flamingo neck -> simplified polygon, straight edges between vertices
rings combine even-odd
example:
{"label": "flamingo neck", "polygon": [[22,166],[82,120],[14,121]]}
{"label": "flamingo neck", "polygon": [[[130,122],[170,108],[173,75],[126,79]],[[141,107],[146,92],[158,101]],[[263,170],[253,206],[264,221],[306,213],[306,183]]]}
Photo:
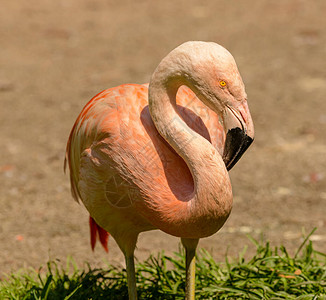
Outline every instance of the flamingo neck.
{"label": "flamingo neck", "polygon": [[193,177],[194,183],[194,191],[192,196],[186,207],[189,211],[189,218],[205,218],[214,220],[215,228],[211,228],[201,234],[205,237],[216,232],[225,222],[231,210],[232,204],[232,190],[228,174],[221,156],[211,143],[190,128],[178,114],[176,108],[176,96],[178,89],[181,85],[186,85],[192,89],[192,85],[187,81],[183,79],[179,72],[175,74],[162,74],[162,70],[158,69],[153,74],[149,87],[149,107],[152,119],[158,131],[161,135],[173,148],[186,163]]}

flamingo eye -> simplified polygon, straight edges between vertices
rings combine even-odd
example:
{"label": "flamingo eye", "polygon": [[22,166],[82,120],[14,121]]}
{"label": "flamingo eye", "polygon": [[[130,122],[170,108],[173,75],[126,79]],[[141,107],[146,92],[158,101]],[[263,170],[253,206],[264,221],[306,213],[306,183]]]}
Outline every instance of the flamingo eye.
{"label": "flamingo eye", "polygon": [[224,80],[220,80],[219,83],[221,87],[225,87],[227,85],[225,81]]}

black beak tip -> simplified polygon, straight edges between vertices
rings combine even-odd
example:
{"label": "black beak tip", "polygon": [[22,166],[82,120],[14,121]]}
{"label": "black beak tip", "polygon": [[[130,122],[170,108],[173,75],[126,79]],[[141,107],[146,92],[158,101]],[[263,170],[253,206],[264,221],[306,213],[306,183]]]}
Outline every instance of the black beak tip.
{"label": "black beak tip", "polygon": [[225,164],[228,171],[232,169],[232,168],[238,161],[251,144],[253,142],[253,138],[249,137],[245,132],[238,127],[237,127],[229,130],[228,130],[225,142],[225,146],[223,155],[223,159]]}

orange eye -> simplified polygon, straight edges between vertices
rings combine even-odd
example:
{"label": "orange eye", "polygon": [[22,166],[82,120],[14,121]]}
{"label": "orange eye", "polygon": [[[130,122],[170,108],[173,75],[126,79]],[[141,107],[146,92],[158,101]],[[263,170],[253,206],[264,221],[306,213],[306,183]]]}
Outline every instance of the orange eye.
{"label": "orange eye", "polygon": [[223,80],[222,80],[219,82],[220,86],[225,87],[226,86],[226,82]]}

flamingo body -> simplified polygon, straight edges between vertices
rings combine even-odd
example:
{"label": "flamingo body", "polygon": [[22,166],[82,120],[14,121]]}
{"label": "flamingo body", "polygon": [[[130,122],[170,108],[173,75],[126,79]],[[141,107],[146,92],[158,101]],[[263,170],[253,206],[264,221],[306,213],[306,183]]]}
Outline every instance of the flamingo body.
{"label": "flamingo body", "polygon": [[[148,85],[125,84],[102,92],[95,96],[84,108],[78,117],[73,128],[68,142],[67,155],[71,172],[71,183],[73,195],[75,199],[81,198],[91,215],[99,225],[115,236],[121,236],[130,235],[132,230],[136,234],[144,231],[158,228],[170,234],[180,237],[194,237],[198,238],[211,235],[219,229],[200,219],[198,224],[193,220],[194,226],[189,227],[189,221],[185,215],[184,223],[174,224],[176,217],[180,218],[180,213],[187,212],[187,196],[193,192],[194,184],[190,171],[186,164],[167,142],[161,137],[152,121],[148,108]],[[225,136],[222,126],[217,115],[206,107],[189,88],[185,87],[179,89],[177,96],[178,111],[190,128],[200,134],[213,144],[222,154]],[[153,214],[153,210],[159,211],[155,218],[164,218],[166,222],[165,227],[157,226],[154,218],[147,216]],[[164,208],[157,209],[162,204]],[[145,207],[149,204],[150,208]],[[177,202],[179,206],[175,207]]]}

